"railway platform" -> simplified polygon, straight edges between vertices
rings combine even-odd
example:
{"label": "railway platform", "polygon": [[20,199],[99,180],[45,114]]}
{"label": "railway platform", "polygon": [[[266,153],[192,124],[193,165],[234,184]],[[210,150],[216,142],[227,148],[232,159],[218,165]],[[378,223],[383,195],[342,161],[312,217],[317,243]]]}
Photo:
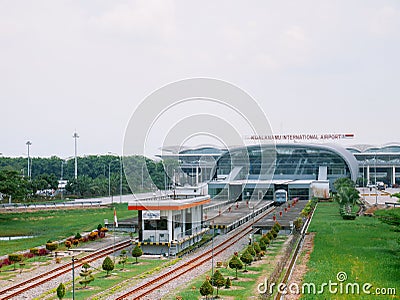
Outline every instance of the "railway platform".
{"label": "railway platform", "polygon": [[289,207],[289,202],[277,207],[274,213],[267,216],[263,218],[253,226],[258,229],[263,234],[270,230],[276,221],[282,226],[282,231],[287,233],[291,232],[293,227],[293,223],[299,216],[301,212],[306,205],[308,201],[303,200],[299,200],[296,204]]}
{"label": "railway platform", "polygon": [[216,206],[216,209],[208,210],[203,216],[203,221],[204,225],[214,229],[218,229],[219,233],[226,233],[251,220],[258,215],[262,213],[273,206],[273,201],[262,201],[256,204],[253,204],[246,201],[238,201],[234,203],[229,203],[225,205],[220,207]]}

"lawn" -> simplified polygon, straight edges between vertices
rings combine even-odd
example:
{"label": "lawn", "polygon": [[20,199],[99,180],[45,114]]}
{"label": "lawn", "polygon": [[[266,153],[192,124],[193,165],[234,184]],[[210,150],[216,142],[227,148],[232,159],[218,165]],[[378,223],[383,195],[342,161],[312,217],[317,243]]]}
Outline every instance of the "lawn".
{"label": "lawn", "polygon": [[[219,294],[224,300],[224,297],[232,297],[239,300],[246,299],[257,299],[257,286],[259,282],[264,282],[264,278],[269,276],[272,272],[275,266],[275,265],[271,263],[282,248],[283,244],[286,239],[284,236],[279,236],[267,250],[266,256],[260,261],[256,261],[246,268],[249,272],[245,273],[242,269],[238,271],[238,280],[232,280],[235,276],[235,270],[233,269],[223,267],[217,269],[221,272],[225,279],[229,277],[232,283],[232,287],[228,289],[224,287],[219,289]],[[180,296],[184,299],[198,299],[201,295],[199,291],[200,287],[206,279],[206,276],[211,276],[211,269],[210,271],[194,279],[182,288],[163,298],[166,300],[173,300]]]}
{"label": "lawn", "polygon": [[[329,287],[324,287],[324,293],[318,295],[304,294],[301,299],[396,299],[400,299],[400,247],[397,241],[400,233],[393,231],[392,227],[381,222],[375,217],[359,217],[355,220],[343,220],[339,213],[337,203],[319,203],[309,229],[310,232],[316,232],[314,243],[314,248],[308,263],[309,270],[303,281],[307,283],[314,283],[318,289],[325,283],[333,282],[339,284],[337,294],[333,295],[329,292]],[[386,295],[377,295],[377,288],[396,288],[397,298]],[[351,288],[346,295],[346,287],[347,283],[357,283],[360,288],[360,295],[351,295]],[[346,272],[347,279],[342,282],[343,292],[340,292],[340,282],[337,278],[338,272]],[[367,283],[371,284],[370,295],[363,293],[362,288]]]}
{"label": "lawn", "polygon": [[[6,213],[0,214],[0,237],[17,236],[34,236],[33,238],[5,241],[0,241],[0,256],[12,253],[17,251],[36,247],[45,244],[49,239],[54,240],[59,240],[74,235],[78,232],[86,232],[97,228],[97,224],[104,224],[104,219],[108,219],[111,223],[113,220],[113,207],[101,207],[103,208],[63,210],[10,213]],[[136,214],[132,211],[128,211],[127,204],[115,204],[117,212],[118,219],[131,218]]]}

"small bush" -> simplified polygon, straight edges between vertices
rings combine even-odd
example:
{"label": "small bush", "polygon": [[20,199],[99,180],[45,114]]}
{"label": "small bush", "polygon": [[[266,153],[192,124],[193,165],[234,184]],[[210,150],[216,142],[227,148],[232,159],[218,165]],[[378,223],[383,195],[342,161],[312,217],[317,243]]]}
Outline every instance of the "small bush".
{"label": "small bush", "polygon": [[31,252],[32,254],[37,256],[38,254],[39,256],[39,249],[37,248],[31,248],[30,250],[30,254]]}
{"label": "small bush", "polygon": [[88,239],[89,237],[89,240],[93,241],[98,238],[98,232],[96,231],[94,231],[90,233]]}

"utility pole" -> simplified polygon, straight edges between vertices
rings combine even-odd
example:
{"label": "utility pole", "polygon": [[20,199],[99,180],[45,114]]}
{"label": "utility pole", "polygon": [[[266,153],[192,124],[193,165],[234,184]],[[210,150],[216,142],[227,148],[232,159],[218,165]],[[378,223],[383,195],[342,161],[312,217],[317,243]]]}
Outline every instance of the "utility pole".
{"label": "utility pole", "polygon": [[31,177],[31,173],[30,158],[30,145],[32,145],[31,141],[27,141],[26,143],[28,151],[28,160],[27,169],[28,167],[27,174],[29,180]]}
{"label": "utility pole", "polygon": [[75,141],[74,145],[75,147],[75,169],[74,178],[77,179],[78,172],[77,161],[77,140],[79,137],[79,136],[76,131],[76,129],[73,136],[73,137]]}

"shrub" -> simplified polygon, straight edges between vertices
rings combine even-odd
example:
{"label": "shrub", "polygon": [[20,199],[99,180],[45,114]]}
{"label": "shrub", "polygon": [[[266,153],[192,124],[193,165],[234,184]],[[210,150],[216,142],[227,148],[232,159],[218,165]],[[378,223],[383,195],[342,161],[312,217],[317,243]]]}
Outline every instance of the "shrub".
{"label": "shrub", "polygon": [[80,233],[79,232],[75,235],[74,239],[77,239],[78,240],[82,237]]}
{"label": "shrub", "polygon": [[88,237],[90,239],[88,240],[94,241],[97,237],[98,239],[98,232],[96,231],[94,231],[90,233]]}
{"label": "shrub", "polygon": [[126,250],[122,250],[119,256],[120,256],[118,263],[118,264],[122,264],[122,270],[124,269],[124,265],[126,264],[128,258],[127,253],[127,251]]}
{"label": "shrub", "polygon": [[141,248],[137,245],[136,245],[132,251],[132,256],[136,258],[136,263],[138,263],[138,262],[137,258],[141,256],[142,256],[143,253]]}
{"label": "shrub", "polygon": [[8,258],[4,258],[6,259],[3,259],[0,263],[2,266],[7,266],[11,265],[11,263],[9,259]]}
{"label": "shrub", "polygon": [[242,269],[243,268],[243,264],[241,260],[239,259],[237,255],[234,255],[229,262],[229,267],[236,270],[236,275],[235,279],[238,279],[237,273],[238,269]]}
{"label": "shrub", "polygon": [[78,239],[74,239],[72,242],[73,245],[76,246],[79,244],[79,240]]}
{"label": "shrub", "polygon": [[247,250],[241,255],[240,259],[245,265],[245,270],[243,271],[247,272],[247,265],[251,264],[252,260],[253,262],[253,257]]}
{"label": "shrub", "polygon": [[14,265],[14,271],[16,268],[16,264],[17,262],[21,262],[23,258],[24,257],[20,254],[11,254],[7,256],[9,257],[8,258],[10,262]]}
{"label": "shrub", "polygon": [[60,300],[64,298],[66,290],[64,285],[62,284],[64,283],[60,283],[58,287],[57,288],[57,296]]}
{"label": "shrub", "polygon": [[231,281],[229,277],[226,279],[225,286],[225,288],[229,289],[231,286],[231,284],[232,286]]}
{"label": "shrub", "polygon": [[49,242],[47,243],[46,244],[46,249],[50,251],[50,252],[55,251],[58,247],[58,243],[56,242]]}
{"label": "shrub", "polygon": [[102,264],[102,269],[107,272],[107,276],[109,276],[109,272],[113,270],[114,270],[114,264],[110,257],[108,255],[104,260]]}
{"label": "shrub", "polygon": [[31,253],[34,255],[39,255],[39,249],[37,248],[31,248],[30,250],[30,254]]}
{"label": "shrub", "polygon": [[94,278],[91,274],[92,272],[93,271],[88,269],[92,267],[87,263],[85,262],[82,266],[82,268],[79,274],[81,277],[85,277],[78,282],[82,285],[84,285],[84,288],[86,288],[88,284],[94,280]]}
{"label": "shrub", "polygon": [[223,276],[220,272],[219,270],[216,270],[213,275],[211,279],[211,284],[216,287],[217,287],[217,292],[216,296],[218,299],[218,294],[219,288],[225,285],[225,280]]}
{"label": "shrub", "polygon": [[267,246],[264,241],[265,240],[261,239],[259,244],[261,251],[266,251]]}
{"label": "shrub", "polygon": [[300,217],[296,219],[293,223],[295,227],[296,230],[300,230],[303,224],[303,222],[302,217],[301,219]]}
{"label": "shrub", "polygon": [[30,252],[26,252],[28,253],[24,253],[23,256],[25,258],[29,258],[27,259],[34,257],[34,254]]}
{"label": "shrub", "polygon": [[72,242],[68,240],[67,239],[64,243],[64,244],[68,250],[69,249],[72,247]]}
{"label": "shrub", "polygon": [[250,254],[254,257],[256,256],[256,252],[253,247],[252,245],[248,245],[247,250],[249,253]]}
{"label": "shrub", "polygon": [[200,293],[202,296],[206,296],[206,300],[209,294],[210,295],[212,294],[214,289],[210,283],[209,280],[206,279],[202,285],[201,285],[200,289]]}
{"label": "shrub", "polygon": [[43,248],[40,248],[38,252],[39,257],[40,256],[44,256],[48,254],[49,253],[47,249]]}
{"label": "shrub", "polygon": [[98,224],[97,229],[99,231],[103,228],[102,224]]}

